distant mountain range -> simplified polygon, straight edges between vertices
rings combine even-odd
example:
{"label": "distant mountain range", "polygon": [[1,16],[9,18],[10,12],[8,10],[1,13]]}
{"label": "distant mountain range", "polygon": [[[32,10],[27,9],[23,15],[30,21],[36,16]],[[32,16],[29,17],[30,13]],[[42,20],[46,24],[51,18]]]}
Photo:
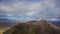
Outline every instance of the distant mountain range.
{"label": "distant mountain range", "polygon": [[60,27],[60,21],[48,21],[55,25]]}
{"label": "distant mountain range", "polygon": [[[9,27],[15,25],[19,23],[22,23],[30,21],[31,22],[32,21],[33,24],[33,21],[37,21],[35,20],[31,20],[31,21],[29,20],[16,20],[4,19],[0,19],[0,28],[3,27]],[[60,21],[48,21],[54,24],[55,25],[60,27]]]}
{"label": "distant mountain range", "polygon": [[[23,19],[27,17],[22,16],[24,17],[19,16],[21,17],[13,16],[15,15],[11,15],[5,14],[7,15],[2,14],[2,16],[0,13],[0,28],[3,27],[7,27],[18,24],[18,23],[22,23],[30,21],[30,20],[24,20],[14,19],[17,18],[23,18]],[[60,27],[60,17],[55,17],[57,18],[52,17],[50,18],[46,18],[44,19],[54,24],[55,25]],[[33,21],[37,21],[35,20],[33,20]],[[33,19],[33,18],[32,17],[32,19]],[[32,20],[31,20],[31,21],[32,21]]]}

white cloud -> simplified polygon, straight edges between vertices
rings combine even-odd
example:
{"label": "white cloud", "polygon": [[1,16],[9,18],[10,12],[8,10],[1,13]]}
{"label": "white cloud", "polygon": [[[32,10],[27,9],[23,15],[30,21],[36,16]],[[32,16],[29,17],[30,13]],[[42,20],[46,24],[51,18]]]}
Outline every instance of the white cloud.
{"label": "white cloud", "polygon": [[37,13],[33,12],[29,12],[27,13],[26,14],[26,15],[31,16],[32,16]]}
{"label": "white cloud", "polygon": [[[23,1],[16,0],[16,1],[6,3],[8,4],[4,3],[0,4],[0,10],[9,12],[10,13],[15,14],[13,13],[17,14],[16,13],[20,15],[32,16],[41,17],[46,17],[48,14],[48,12],[53,12],[52,11],[52,9],[55,9],[56,5],[56,0],[43,0],[36,2],[31,2],[24,0]],[[49,11],[49,10],[50,10],[51,11]],[[54,11],[54,13],[55,13],[55,12]]]}
{"label": "white cloud", "polygon": [[5,10],[3,11],[11,12],[15,10],[9,6],[2,5],[1,7],[0,5],[0,10]]}

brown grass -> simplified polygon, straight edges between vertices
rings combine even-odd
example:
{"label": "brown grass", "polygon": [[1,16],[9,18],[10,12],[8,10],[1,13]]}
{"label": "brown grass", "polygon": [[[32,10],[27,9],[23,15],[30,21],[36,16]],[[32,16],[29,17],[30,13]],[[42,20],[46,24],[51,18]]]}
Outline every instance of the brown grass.
{"label": "brown grass", "polygon": [[7,29],[0,29],[0,34],[1,34]]}
{"label": "brown grass", "polygon": [[3,28],[1,29],[0,30],[0,34],[1,34],[7,30],[8,29],[10,28]]}

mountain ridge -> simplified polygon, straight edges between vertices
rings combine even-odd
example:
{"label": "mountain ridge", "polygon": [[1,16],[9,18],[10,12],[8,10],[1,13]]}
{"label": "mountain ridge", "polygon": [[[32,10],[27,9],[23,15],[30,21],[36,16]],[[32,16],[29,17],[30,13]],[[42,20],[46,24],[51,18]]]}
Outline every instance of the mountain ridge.
{"label": "mountain ridge", "polygon": [[[21,23],[12,27],[6,31],[2,33],[5,34],[60,34],[60,28],[47,21],[45,20],[39,20],[37,21],[30,21],[26,23]],[[33,22],[35,23],[32,23]]]}

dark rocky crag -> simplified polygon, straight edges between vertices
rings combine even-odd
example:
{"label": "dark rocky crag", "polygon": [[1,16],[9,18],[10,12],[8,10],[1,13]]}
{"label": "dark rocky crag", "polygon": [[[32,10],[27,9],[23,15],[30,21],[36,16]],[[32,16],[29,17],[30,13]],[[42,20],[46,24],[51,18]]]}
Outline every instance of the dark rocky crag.
{"label": "dark rocky crag", "polygon": [[36,21],[30,21],[26,23],[21,23],[12,27],[6,31],[2,33],[5,34],[60,34],[60,28],[59,28],[51,23],[45,20],[39,20],[41,21],[38,20]]}

